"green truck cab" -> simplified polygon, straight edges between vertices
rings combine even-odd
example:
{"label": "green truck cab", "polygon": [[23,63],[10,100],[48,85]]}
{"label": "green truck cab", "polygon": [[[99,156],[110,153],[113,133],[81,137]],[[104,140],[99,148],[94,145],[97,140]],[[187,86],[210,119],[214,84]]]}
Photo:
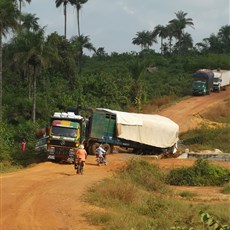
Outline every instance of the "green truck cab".
{"label": "green truck cab", "polygon": [[192,95],[209,95],[213,88],[214,75],[212,71],[207,69],[203,69],[196,71],[192,76],[192,81],[193,79],[192,86]]}
{"label": "green truck cab", "polygon": [[82,116],[76,115],[73,113],[63,113],[55,112],[53,116],[51,116],[49,133],[47,143],[48,160],[60,161],[64,161],[68,162],[73,163],[74,159],[74,153],[73,149],[78,147],[83,140],[81,139],[84,135],[84,120]]}
{"label": "green truck cab", "polygon": [[193,81],[192,86],[192,94],[195,95],[206,95],[207,93],[206,83],[203,81]]}

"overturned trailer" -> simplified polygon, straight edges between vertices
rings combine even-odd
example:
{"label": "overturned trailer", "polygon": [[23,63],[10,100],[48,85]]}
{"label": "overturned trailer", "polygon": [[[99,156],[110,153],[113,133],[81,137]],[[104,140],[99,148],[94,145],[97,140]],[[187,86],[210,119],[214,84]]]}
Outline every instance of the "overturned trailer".
{"label": "overturned trailer", "polygon": [[119,111],[102,108],[95,109],[92,109],[91,114],[87,118],[85,137],[84,144],[89,153],[95,154],[96,148],[102,143],[108,154],[113,151],[114,146],[129,148],[132,148],[134,153],[153,154],[160,153],[163,151],[173,151],[178,140],[179,126],[174,122],[168,118],[158,115],[134,113],[123,112]]}

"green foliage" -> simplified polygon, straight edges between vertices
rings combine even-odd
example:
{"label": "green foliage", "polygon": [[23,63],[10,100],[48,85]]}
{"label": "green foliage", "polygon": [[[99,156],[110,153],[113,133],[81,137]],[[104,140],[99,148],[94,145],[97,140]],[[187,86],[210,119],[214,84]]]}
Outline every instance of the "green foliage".
{"label": "green foliage", "polygon": [[209,164],[210,163],[206,160],[202,159],[197,159],[194,165],[194,166],[187,168],[180,168],[171,170],[168,174],[166,178],[166,182],[172,185],[177,185],[198,186],[210,186],[208,185],[216,186],[220,186],[224,184],[225,183],[230,181],[230,170],[224,169],[220,167]]}
{"label": "green foliage", "polygon": [[10,160],[11,158],[9,152],[10,154],[12,147],[13,149],[14,144],[13,135],[13,129],[6,124],[8,123],[1,122],[0,125],[0,159],[1,162],[5,160]]}
{"label": "green foliage", "polygon": [[[199,211],[204,208],[203,205],[194,205],[187,202],[182,202],[175,197],[172,191],[165,189],[166,185],[164,181],[164,175],[158,167],[143,160],[136,158],[138,159],[131,159],[124,168],[120,169],[110,178],[99,182],[89,189],[85,197],[85,201],[96,206],[95,211],[90,212],[85,215],[92,225],[100,226],[103,229],[107,229],[111,230],[120,229],[128,230],[133,229],[174,229],[183,230],[202,229],[204,225],[200,220],[198,215]],[[212,212],[216,214],[216,216],[221,216],[220,220],[224,222],[229,220],[229,217],[223,217],[226,209],[216,206]],[[153,186],[154,180],[156,185]],[[210,207],[206,207],[206,209],[210,209]],[[197,166],[198,168],[203,167]]]}
{"label": "green foliage", "polygon": [[191,198],[195,196],[197,196],[197,194],[193,192],[186,191],[182,191],[184,192],[179,193],[180,196],[186,198]]}
{"label": "green foliage", "polygon": [[204,223],[210,228],[214,230],[230,230],[230,225],[222,224],[221,225],[220,221],[216,220],[214,217],[207,213],[202,211],[199,212],[201,219],[201,221]]}
{"label": "green foliage", "polygon": [[230,194],[230,182],[225,185],[224,186],[222,190],[222,193],[226,194]]}
{"label": "green foliage", "polygon": [[132,159],[129,163],[127,167],[123,170],[121,170],[121,177],[123,177],[130,181],[138,186],[144,187],[146,190],[151,191],[158,191],[165,192],[168,190],[167,189],[163,183],[162,183],[164,176],[159,170],[157,166],[158,165],[153,165],[143,160],[138,160]]}
{"label": "green foliage", "polygon": [[[110,56],[104,52],[96,53],[91,57],[84,55],[83,48],[91,48],[88,37],[81,36],[68,40],[54,32],[45,38],[44,31],[37,23],[38,18],[35,18],[36,28],[24,28],[18,33],[13,34],[12,39],[3,45],[3,83],[3,118],[5,125],[13,130],[6,133],[19,152],[19,144],[22,137],[27,138],[28,152],[33,150],[35,142],[34,134],[39,127],[44,127],[48,124],[50,115],[55,111],[65,111],[69,107],[76,107],[80,105],[93,108],[102,107],[119,110],[126,110],[133,108],[134,112],[141,112],[149,102],[161,98],[178,98],[191,95],[191,74],[198,69],[203,68],[213,69],[218,67],[222,69],[230,69],[229,56],[226,49],[222,52],[212,52],[208,49],[201,52],[197,50],[188,51],[178,49],[178,44],[174,44],[174,49],[170,51],[166,49],[161,55],[150,49],[139,52],[123,53],[119,54],[114,51]],[[205,135],[201,132],[192,138],[185,138],[185,142],[197,144],[201,146],[211,145],[224,151],[230,151],[228,146],[229,128],[209,131]],[[228,26],[221,28],[216,36],[221,45],[215,45],[223,48],[228,41]],[[7,139],[0,143],[3,159],[10,159],[10,148]],[[14,28],[16,17],[9,21],[4,17],[4,22],[7,22],[4,32],[7,32],[8,28]],[[34,99],[33,94],[36,98],[36,121],[32,124]],[[36,89],[32,86],[36,77]],[[79,46],[79,37],[84,43]],[[219,139],[214,141],[214,137]]]}
{"label": "green foliage", "polygon": [[191,149],[193,148],[200,149],[214,149],[216,148],[221,150],[224,152],[230,152],[230,141],[229,143],[230,135],[230,127],[228,126],[219,127],[211,128],[204,126],[201,127],[193,130],[191,130],[186,133],[182,134],[180,138],[183,140],[183,144],[188,145],[190,145]]}

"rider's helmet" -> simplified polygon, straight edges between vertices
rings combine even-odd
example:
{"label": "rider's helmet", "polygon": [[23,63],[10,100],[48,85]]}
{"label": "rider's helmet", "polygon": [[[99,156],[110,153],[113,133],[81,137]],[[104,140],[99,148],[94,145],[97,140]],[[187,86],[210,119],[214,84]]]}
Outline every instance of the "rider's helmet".
{"label": "rider's helmet", "polygon": [[79,149],[84,149],[84,145],[82,143],[79,147]]}

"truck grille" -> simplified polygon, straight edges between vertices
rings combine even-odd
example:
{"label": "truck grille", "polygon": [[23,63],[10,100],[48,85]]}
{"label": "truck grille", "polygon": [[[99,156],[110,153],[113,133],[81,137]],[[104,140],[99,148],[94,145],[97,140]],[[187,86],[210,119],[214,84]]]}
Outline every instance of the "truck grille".
{"label": "truck grille", "polygon": [[57,140],[51,139],[50,141],[50,145],[63,147],[72,148],[76,146],[76,143],[74,142],[63,140]]}

